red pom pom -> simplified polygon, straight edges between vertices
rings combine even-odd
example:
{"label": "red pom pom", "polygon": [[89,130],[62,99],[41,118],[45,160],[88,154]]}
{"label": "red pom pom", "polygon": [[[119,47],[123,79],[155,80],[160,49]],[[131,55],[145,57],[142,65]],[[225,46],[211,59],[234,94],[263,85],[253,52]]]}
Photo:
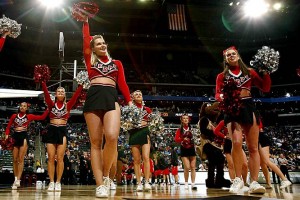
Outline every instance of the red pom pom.
{"label": "red pom pom", "polygon": [[1,139],[0,142],[1,146],[3,150],[13,150],[14,144],[14,139],[10,137],[9,138],[5,140],[6,139]]}
{"label": "red pom pom", "polygon": [[234,79],[230,78],[230,79],[225,80],[223,90],[223,95],[224,99],[219,105],[220,110],[221,110],[226,114],[231,116],[235,116],[239,115],[241,105],[240,92],[240,91],[235,82]]}
{"label": "red pom pom", "polygon": [[78,21],[85,21],[85,16],[88,16],[90,18],[94,17],[99,11],[99,8],[97,4],[93,2],[79,2],[74,4],[71,11],[72,17]]}
{"label": "red pom pom", "polygon": [[44,81],[47,82],[50,78],[50,71],[48,66],[46,65],[36,65],[34,69],[34,78],[35,82],[40,82]]}

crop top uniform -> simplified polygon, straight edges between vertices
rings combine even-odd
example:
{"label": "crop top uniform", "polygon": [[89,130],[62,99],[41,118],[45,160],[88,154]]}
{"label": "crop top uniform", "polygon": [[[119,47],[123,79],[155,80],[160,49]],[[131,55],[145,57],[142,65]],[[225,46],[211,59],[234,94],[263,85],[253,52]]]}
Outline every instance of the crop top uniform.
{"label": "crop top uniform", "polygon": [[63,144],[63,139],[66,135],[66,124],[55,124],[51,123],[51,120],[56,119],[61,119],[67,122],[70,116],[70,111],[75,104],[82,91],[83,87],[82,85],[79,85],[77,89],[70,100],[66,103],[59,101],[54,102],[52,101],[45,82],[42,82],[42,86],[44,93],[46,105],[47,103],[49,110],[50,125],[49,125],[47,133],[43,135],[42,141],[45,143],[58,144]]}
{"label": "crop top uniform", "polygon": [[[249,75],[244,75],[241,70],[239,66],[231,66],[226,76],[223,72],[218,75],[216,81],[216,92],[215,97],[217,101],[222,101],[222,90],[224,86],[224,81],[226,80],[233,79],[235,82],[239,90],[241,91],[244,89],[251,91],[251,87],[254,86],[258,87],[261,91],[265,92],[269,92],[271,86],[271,82],[270,75],[267,73],[262,76],[262,78],[258,75],[256,71],[248,67]],[[253,124],[253,112],[255,115],[256,119],[260,118],[258,113],[252,100],[251,94],[249,91],[249,96],[245,96],[241,97],[241,105],[239,109],[241,111],[235,116],[229,115],[225,113],[224,118],[226,124],[233,121],[245,124]],[[257,124],[260,122],[257,120]]]}
{"label": "crop top uniform", "polygon": [[[232,78],[236,82],[237,86],[240,90],[245,89],[250,91],[252,86],[256,86],[257,87],[264,92],[269,92],[271,85],[271,81],[270,76],[268,73],[264,74],[262,78],[257,74],[257,72],[252,69],[249,69],[249,75],[243,75],[241,70],[237,67],[233,70],[229,70],[228,75],[225,76],[224,72],[221,73],[217,75],[216,86],[216,92],[215,97],[218,101],[222,101],[221,97],[222,91],[224,85],[224,81],[229,79]],[[249,96],[247,97],[242,97],[242,99],[252,98]]]}
{"label": "crop top uniform", "polygon": [[26,139],[28,145],[28,135],[27,133],[28,127],[31,121],[40,120],[44,120],[47,116],[49,112],[49,111],[47,108],[42,115],[37,115],[22,113],[13,114],[10,119],[5,131],[5,134],[8,135],[10,134],[10,129],[12,126],[14,130],[14,134],[12,136],[15,141],[14,144],[14,146],[23,146],[24,139]]}
{"label": "crop top uniform", "polygon": [[[91,81],[96,78],[103,77],[108,78],[114,81],[123,95],[125,100],[126,104],[130,101],[131,101],[129,89],[125,79],[124,70],[121,61],[117,60],[115,60],[107,56],[104,56],[100,58],[98,58],[96,62],[92,65],[91,63],[91,59],[92,51],[90,48],[90,43],[91,39],[88,22],[84,22],[83,25],[83,50],[84,58],[90,81]],[[87,100],[88,100],[87,104],[92,104],[89,99],[90,96],[93,91],[90,91],[90,89],[94,90],[93,86],[109,86],[115,88],[115,86],[110,84],[96,83],[92,83],[88,93],[87,96]],[[111,109],[113,108],[109,108],[107,109]]]}

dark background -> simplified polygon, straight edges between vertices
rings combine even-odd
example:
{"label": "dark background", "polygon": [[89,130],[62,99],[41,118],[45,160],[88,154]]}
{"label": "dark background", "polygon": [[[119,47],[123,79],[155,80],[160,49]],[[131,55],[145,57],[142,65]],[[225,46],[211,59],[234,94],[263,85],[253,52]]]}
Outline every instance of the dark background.
{"label": "dark background", "polygon": [[[251,20],[241,17],[237,6],[233,7],[228,6],[229,1],[223,0],[183,0],[179,1],[163,0],[157,0],[142,2],[135,0],[95,0],[101,10],[96,17],[90,20],[91,35],[102,34],[109,45],[110,52],[113,57],[122,61],[125,69],[133,69],[139,74],[143,74],[144,70],[154,73],[164,70],[182,69],[189,70],[203,71],[208,74],[206,84],[214,84],[216,75],[221,71],[222,51],[233,44],[239,49],[244,61],[248,64],[254,54],[263,46],[269,46],[280,52],[280,63],[279,70],[272,75],[273,84],[299,83],[299,78],[296,73],[296,69],[300,67],[299,60],[300,53],[299,48],[299,22],[300,4],[298,0],[286,0],[284,9],[278,12],[271,12],[257,20]],[[65,40],[65,50],[64,63],[72,63],[75,58],[82,67],[82,36],[81,31],[82,23],[74,20],[70,14],[70,9],[74,3],[79,1],[69,0],[59,8],[48,10],[39,4],[37,0],[1,0],[0,14],[15,20],[22,25],[21,35],[15,39],[7,38],[4,48],[0,54],[0,69],[3,73],[7,70],[23,77],[32,78],[34,66],[38,64],[47,64],[52,70],[52,79],[57,79],[57,71],[61,62],[58,55],[58,46],[59,32],[63,32]],[[167,3],[185,3],[186,10],[187,31],[172,31],[168,30]]]}

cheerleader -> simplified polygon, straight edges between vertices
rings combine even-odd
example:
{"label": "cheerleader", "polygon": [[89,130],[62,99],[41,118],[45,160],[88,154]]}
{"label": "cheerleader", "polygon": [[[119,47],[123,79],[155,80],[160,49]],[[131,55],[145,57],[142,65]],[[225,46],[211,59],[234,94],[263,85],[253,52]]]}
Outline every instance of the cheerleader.
{"label": "cheerleader", "polygon": [[189,171],[191,171],[192,190],[197,190],[197,187],[195,186],[196,170],[196,155],[194,143],[194,139],[191,132],[191,125],[189,124],[190,120],[188,115],[184,114],[183,114],[180,119],[181,119],[181,127],[177,129],[175,136],[175,142],[179,143],[182,145],[180,146],[181,156],[180,154],[184,167],[184,168],[185,189],[186,189],[190,188],[188,187]]}
{"label": "cheerleader", "polygon": [[[123,95],[127,104],[132,105],[129,89],[125,79],[124,70],[121,61],[112,59],[108,53],[107,45],[104,39],[101,35],[90,36],[88,17],[85,15],[82,32],[83,32],[83,53],[85,63],[91,84],[87,94],[83,110],[89,133],[91,146],[91,164],[96,183],[96,197],[104,198],[108,196],[109,189],[111,182],[109,178],[109,173],[114,160],[110,158],[116,158],[117,149],[117,145],[120,128],[121,112],[118,102],[118,95],[117,86]],[[103,150],[103,159],[101,156],[102,146],[103,135],[106,140],[106,144]]]}
{"label": "cheerleader", "polygon": [[[138,108],[142,110],[143,119],[142,120],[141,124],[141,128],[133,129],[129,131],[130,136],[129,137],[129,144],[131,147],[132,154],[134,162],[134,169],[137,181],[137,186],[136,190],[139,191],[143,191],[143,188],[146,192],[151,190],[151,185],[149,184],[150,172],[150,132],[148,127],[149,115],[153,111],[148,107],[144,106],[143,98],[141,90],[137,90],[132,93],[132,98],[133,102]],[[145,181],[144,188],[141,182],[141,160],[143,160],[144,172]],[[140,152],[142,152],[142,156],[141,154]]]}
{"label": "cheerleader", "polygon": [[266,189],[257,182],[260,166],[260,159],[258,151],[258,137],[259,131],[258,126],[259,122],[258,117],[258,113],[251,98],[251,87],[256,86],[263,92],[270,92],[271,82],[270,76],[266,71],[262,71],[264,77],[260,77],[257,72],[250,68],[248,68],[241,58],[236,48],[234,47],[230,47],[223,51],[224,67],[224,71],[216,76],[216,92],[215,96],[218,101],[222,101],[224,96],[223,91],[224,83],[226,80],[233,79],[237,85],[242,103],[239,114],[233,116],[225,112],[224,120],[232,139],[232,154],[235,171],[236,172],[234,181],[230,189],[231,192],[237,192],[245,185],[241,178],[242,173],[243,153],[242,147],[243,139],[243,133],[245,134],[245,138],[249,153],[249,160],[248,165],[250,172],[251,184],[248,192],[253,193],[264,194]]}
{"label": "cheerleader", "polygon": [[[61,179],[64,169],[64,155],[66,148],[67,143],[66,130],[67,132],[66,126],[68,119],[70,116],[70,111],[75,104],[84,86],[79,85],[73,96],[70,101],[66,102],[66,95],[64,87],[58,87],[55,94],[55,101],[53,102],[51,98],[45,82],[42,80],[42,88],[44,92],[45,100],[47,104],[50,111],[49,117],[50,119],[50,124],[47,133],[43,135],[42,141],[46,144],[47,148],[48,158],[48,173],[50,181],[48,191],[61,191]],[[54,174],[56,171],[56,184],[54,181]],[[55,168],[55,158],[57,163]]]}
{"label": "cheerleader", "polygon": [[47,116],[49,112],[48,108],[42,115],[38,115],[28,114],[28,103],[24,102],[22,102],[19,107],[18,112],[17,114],[13,114],[10,119],[5,132],[6,136],[5,139],[8,139],[8,137],[10,133],[10,128],[13,127],[14,133],[12,136],[13,140],[14,138],[13,159],[13,170],[15,178],[15,180],[12,186],[12,189],[17,189],[17,187],[20,187],[20,181],[22,174],[24,166],[24,159],[25,155],[27,152],[29,142],[28,135],[27,130],[28,132],[28,127],[31,121],[40,120],[44,120]]}

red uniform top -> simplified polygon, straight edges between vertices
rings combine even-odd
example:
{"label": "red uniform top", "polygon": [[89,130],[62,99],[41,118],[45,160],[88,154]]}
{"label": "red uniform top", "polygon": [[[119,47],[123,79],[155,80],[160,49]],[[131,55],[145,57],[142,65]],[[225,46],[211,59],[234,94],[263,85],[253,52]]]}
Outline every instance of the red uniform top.
{"label": "red uniform top", "polygon": [[[22,113],[13,114],[10,119],[6,129],[5,134],[8,135],[10,134],[10,129],[13,125],[15,133],[16,132],[28,131],[27,130],[28,126],[31,121],[38,120],[44,120],[47,116],[49,112],[49,111],[47,108],[42,115],[37,115]],[[16,128],[19,128],[22,127],[22,130],[19,130],[17,131]]]}
{"label": "red uniform top", "polygon": [[128,86],[125,79],[124,70],[121,61],[112,59],[107,57],[104,57],[100,59],[98,59],[98,61],[92,65],[91,63],[91,59],[92,51],[90,48],[90,36],[89,25],[86,21],[83,24],[83,50],[84,58],[89,77],[90,81],[91,80],[98,77],[104,77],[112,79],[113,81],[117,83],[118,87],[123,95],[125,99],[126,103],[127,103],[131,100],[130,98],[130,94]]}
{"label": "red uniform top", "polygon": [[[143,118],[142,120],[148,122],[149,120],[149,114],[152,113],[152,110],[148,107],[141,105],[143,104],[135,103],[136,106],[142,110],[142,114]],[[146,127],[147,125],[143,126],[141,127]]]}
{"label": "red uniform top", "polygon": [[0,53],[4,45],[6,38],[0,37]]}
{"label": "red uniform top", "polygon": [[70,111],[75,104],[83,88],[82,84],[81,86],[80,84],[70,100],[66,104],[63,102],[58,100],[55,102],[52,101],[46,85],[45,82],[42,82],[42,87],[44,92],[45,100],[47,104],[50,111],[49,118],[50,116],[50,120],[53,119],[59,119],[68,120],[68,119],[70,116]]}
{"label": "red uniform top", "polygon": [[224,80],[226,79],[233,78],[237,84],[237,88],[244,89],[251,90],[252,85],[257,87],[264,92],[268,92],[270,91],[271,83],[270,75],[268,74],[264,74],[262,78],[256,73],[253,69],[249,68],[249,75],[243,75],[241,70],[240,69],[238,65],[235,69],[229,70],[229,74],[225,77],[224,72],[218,74],[216,81],[216,92],[215,97],[218,101],[222,101],[221,95],[224,84]]}
{"label": "red uniform top", "polygon": [[183,129],[184,133],[181,133],[181,128],[178,128],[176,132],[174,140],[176,141],[174,142],[180,143],[184,140],[185,132],[191,131],[189,130],[191,129],[187,126],[184,126]]}
{"label": "red uniform top", "polygon": [[225,125],[224,120],[221,120],[217,126],[215,127],[214,132],[215,135],[224,139],[226,136],[228,132],[228,130],[226,126]]}

